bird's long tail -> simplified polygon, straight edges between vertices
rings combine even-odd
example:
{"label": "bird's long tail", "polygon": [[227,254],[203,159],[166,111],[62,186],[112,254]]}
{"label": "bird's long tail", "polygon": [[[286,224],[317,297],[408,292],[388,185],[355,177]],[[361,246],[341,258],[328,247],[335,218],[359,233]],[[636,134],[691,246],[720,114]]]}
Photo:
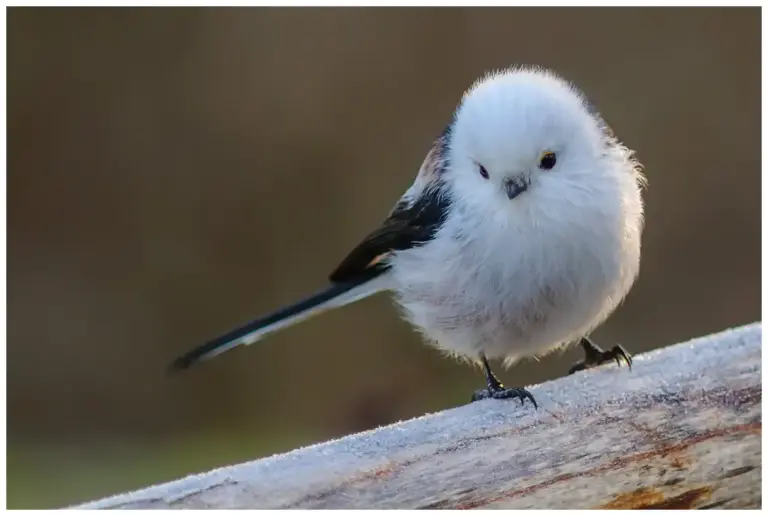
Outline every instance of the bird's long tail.
{"label": "bird's long tail", "polygon": [[198,362],[209,359],[240,345],[248,345],[256,342],[269,334],[293,325],[325,311],[346,305],[370,296],[387,288],[386,275],[376,277],[362,278],[356,282],[335,283],[307,298],[262,317],[209,341],[178,358],[170,365],[169,370],[174,371],[188,368]]}

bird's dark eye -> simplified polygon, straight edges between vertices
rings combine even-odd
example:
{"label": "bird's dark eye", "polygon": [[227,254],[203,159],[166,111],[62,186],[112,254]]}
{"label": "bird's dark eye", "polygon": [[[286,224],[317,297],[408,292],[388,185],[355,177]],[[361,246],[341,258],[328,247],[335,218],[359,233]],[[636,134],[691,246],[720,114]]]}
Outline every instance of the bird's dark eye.
{"label": "bird's dark eye", "polygon": [[556,162],[556,155],[551,152],[546,152],[542,154],[540,159],[539,168],[546,170],[550,170],[555,166]]}
{"label": "bird's dark eye", "polygon": [[485,179],[489,179],[489,174],[487,170],[486,170],[484,166],[478,164],[480,175]]}

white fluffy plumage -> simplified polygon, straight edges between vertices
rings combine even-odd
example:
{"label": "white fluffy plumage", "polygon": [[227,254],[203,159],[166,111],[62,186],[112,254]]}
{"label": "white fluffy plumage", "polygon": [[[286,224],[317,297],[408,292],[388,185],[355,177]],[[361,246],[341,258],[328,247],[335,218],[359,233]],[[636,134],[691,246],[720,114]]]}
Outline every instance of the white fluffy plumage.
{"label": "white fluffy plumage", "polygon": [[[428,181],[418,180],[406,195],[417,197],[438,178],[444,183],[442,194],[450,197],[450,207],[444,224],[429,243],[394,253],[389,259],[394,289],[408,319],[441,350],[475,359],[481,351],[489,358],[502,358],[509,364],[522,357],[540,355],[585,336],[607,318],[629,291],[639,271],[643,209],[641,190],[644,179],[631,151],[621,145],[579,92],[571,85],[547,70],[519,68],[492,73],[476,82],[465,94],[453,121],[443,169]],[[503,185],[510,179],[531,183],[527,190],[510,201]],[[556,154],[556,163],[550,171],[539,168],[539,160],[545,151]],[[478,171],[481,164],[490,176],[486,181]]]}

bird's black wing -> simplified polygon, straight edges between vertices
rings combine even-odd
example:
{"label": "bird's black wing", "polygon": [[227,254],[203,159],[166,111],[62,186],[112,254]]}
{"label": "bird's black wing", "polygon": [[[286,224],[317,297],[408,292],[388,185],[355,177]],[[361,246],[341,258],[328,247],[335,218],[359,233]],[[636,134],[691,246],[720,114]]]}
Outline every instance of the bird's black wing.
{"label": "bird's black wing", "polygon": [[366,236],[360,244],[352,250],[330,276],[330,280],[334,283],[352,281],[362,276],[377,276],[389,268],[385,260],[391,252],[410,248],[430,240],[445,220],[450,203],[443,187],[433,184],[413,199],[405,198],[398,203],[380,227]]}
{"label": "bird's black wing", "polygon": [[380,227],[365,238],[345,259],[330,276],[331,284],[316,294],[246,324],[214,339],[194,349],[175,360],[170,367],[172,371],[185,369],[198,362],[215,356],[239,345],[253,343],[266,335],[334,306],[334,301],[384,272],[388,267],[386,259],[393,251],[407,249],[431,239],[445,220],[449,206],[449,199],[441,176],[447,164],[446,153],[451,126],[448,126],[434,143],[419,171],[414,186],[394,208]]}
{"label": "bird's black wing", "polygon": [[393,251],[408,249],[430,240],[445,220],[450,206],[450,201],[443,176],[448,164],[447,154],[453,126],[449,124],[434,142],[419,170],[414,187],[397,203],[381,226],[363,239],[331,274],[329,280],[334,283],[358,281],[378,276],[389,268],[386,260]]}
{"label": "bird's black wing", "polygon": [[190,351],[177,359],[170,365],[169,372],[185,369],[202,360],[210,358],[241,344],[245,338],[256,335],[287,320],[295,319],[307,314],[381,274],[388,268],[384,260],[391,251],[406,249],[431,239],[444,220],[448,207],[448,201],[441,188],[432,186],[411,200],[407,198],[398,203],[381,226],[365,238],[346,258],[330,276],[331,285],[317,293],[296,303],[259,318],[214,339]]}

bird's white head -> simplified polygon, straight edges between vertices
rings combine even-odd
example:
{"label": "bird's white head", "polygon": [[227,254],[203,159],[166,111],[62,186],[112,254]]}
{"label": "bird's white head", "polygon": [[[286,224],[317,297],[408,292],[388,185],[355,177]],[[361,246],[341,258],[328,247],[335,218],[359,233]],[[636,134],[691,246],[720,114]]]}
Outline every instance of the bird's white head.
{"label": "bird's white head", "polygon": [[514,68],[489,74],[477,81],[465,94],[455,114],[447,136],[445,180],[452,186],[453,193],[467,203],[485,207],[499,207],[494,212],[517,212],[544,207],[551,208],[563,200],[577,206],[594,203],[602,191],[617,200],[621,193],[615,189],[638,183],[639,166],[630,152],[616,141],[609,129],[577,88],[549,71],[536,68]]}

